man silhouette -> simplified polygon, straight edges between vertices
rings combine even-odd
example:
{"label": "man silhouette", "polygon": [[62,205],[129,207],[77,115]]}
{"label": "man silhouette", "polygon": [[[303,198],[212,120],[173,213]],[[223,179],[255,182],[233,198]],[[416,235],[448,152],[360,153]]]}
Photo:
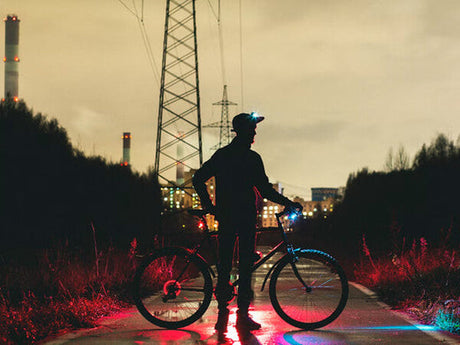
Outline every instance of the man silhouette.
{"label": "man silhouette", "polygon": [[[217,264],[218,280],[216,287],[216,294],[219,312],[215,330],[225,332],[227,328],[228,318],[228,303],[233,288],[229,283],[236,235],[239,239],[239,275],[240,279],[237,304],[238,308],[236,325],[239,330],[256,330],[262,326],[253,320],[248,314],[248,310],[252,296],[251,283],[252,267],[254,260],[257,211],[256,207],[256,196],[258,192],[265,198],[288,207],[302,209],[301,205],[291,201],[273,189],[266,175],[261,157],[254,151],[250,149],[255,137],[257,124],[265,118],[254,113],[242,113],[235,116],[232,121],[233,130],[237,134],[230,144],[216,151],[214,155],[194,174],[193,185],[200,198],[202,206],[216,217],[219,222],[218,243],[218,251],[219,259]],[[216,181],[216,205],[212,204],[205,182],[214,176]]]}

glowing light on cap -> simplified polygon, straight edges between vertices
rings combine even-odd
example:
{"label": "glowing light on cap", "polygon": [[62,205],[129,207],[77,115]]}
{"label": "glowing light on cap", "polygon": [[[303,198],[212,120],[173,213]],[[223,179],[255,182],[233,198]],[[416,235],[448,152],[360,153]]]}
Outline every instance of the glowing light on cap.
{"label": "glowing light on cap", "polygon": [[251,115],[253,118],[257,118],[261,116],[257,113],[255,112],[252,112]]}

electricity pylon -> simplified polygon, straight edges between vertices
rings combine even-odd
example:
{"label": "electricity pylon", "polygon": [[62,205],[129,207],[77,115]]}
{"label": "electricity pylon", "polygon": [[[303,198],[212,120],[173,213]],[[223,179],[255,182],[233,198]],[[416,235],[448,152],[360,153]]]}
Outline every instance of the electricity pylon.
{"label": "electricity pylon", "polygon": [[[180,165],[194,170],[202,165],[202,145],[198,66],[195,5],[195,0],[166,0],[166,14],[164,36],[161,81],[155,162],[155,171],[161,179],[166,181],[171,185],[176,185],[173,179],[174,174],[170,171]],[[182,157],[178,157],[178,152],[182,152]],[[178,150],[177,145],[183,146]]]}
{"label": "electricity pylon", "polygon": [[218,102],[213,103],[213,105],[221,105],[221,122],[215,122],[205,126],[205,127],[216,128],[220,128],[219,143],[211,149],[217,149],[229,144],[232,138],[230,131],[231,126],[229,119],[229,105],[237,105],[237,103],[232,102],[228,100],[227,85],[224,85],[223,94],[222,100]]}

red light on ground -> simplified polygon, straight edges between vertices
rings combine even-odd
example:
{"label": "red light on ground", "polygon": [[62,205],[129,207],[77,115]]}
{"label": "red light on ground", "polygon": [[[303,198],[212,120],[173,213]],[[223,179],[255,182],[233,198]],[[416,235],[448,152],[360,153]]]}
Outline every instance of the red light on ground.
{"label": "red light on ground", "polygon": [[13,17],[12,20],[15,21],[18,19],[15,17]]}
{"label": "red light on ground", "polygon": [[201,221],[198,223],[198,227],[201,229],[203,229],[205,225],[203,221]]}
{"label": "red light on ground", "polygon": [[12,99],[16,102],[20,101],[19,100],[19,97],[16,96]]}
{"label": "red light on ground", "polygon": [[124,162],[124,166],[128,166],[128,162]]}

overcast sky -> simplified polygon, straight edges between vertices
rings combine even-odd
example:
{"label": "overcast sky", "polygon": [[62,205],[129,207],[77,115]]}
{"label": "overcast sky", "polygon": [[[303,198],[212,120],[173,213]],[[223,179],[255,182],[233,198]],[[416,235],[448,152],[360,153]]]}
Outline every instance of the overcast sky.
{"label": "overcast sky", "polygon": [[[267,118],[258,127],[254,149],[262,155],[267,173],[272,182],[282,181],[287,193],[310,197],[310,187],[344,187],[349,174],[364,167],[381,171],[389,149],[404,145],[411,158],[423,143],[429,143],[440,132],[456,141],[460,131],[460,1],[432,0],[370,0],[366,1],[290,0],[242,0],[242,43],[240,39],[239,0],[222,0],[222,19],[225,68],[229,99],[237,103],[230,113],[257,111]],[[128,130],[133,134],[131,161],[133,168],[141,172],[154,164],[159,85],[156,75],[160,73],[166,0],[144,0],[144,21],[156,61],[155,75],[149,65],[137,20],[118,0],[1,0],[0,8],[1,15],[16,14],[20,17],[20,63],[19,96],[36,111],[57,119],[67,130],[73,144],[86,152],[118,161],[122,158],[121,133]],[[217,0],[197,0],[197,19],[200,86],[203,124],[219,121],[221,109],[211,104],[221,99],[223,83],[216,17]],[[218,129],[204,129],[204,159],[209,158],[218,137]],[[134,12],[133,0],[122,0]],[[140,12],[142,0],[135,0],[136,9]],[[0,33],[4,38],[4,24]],[[241,83],[241,60],[243,70]]]}

